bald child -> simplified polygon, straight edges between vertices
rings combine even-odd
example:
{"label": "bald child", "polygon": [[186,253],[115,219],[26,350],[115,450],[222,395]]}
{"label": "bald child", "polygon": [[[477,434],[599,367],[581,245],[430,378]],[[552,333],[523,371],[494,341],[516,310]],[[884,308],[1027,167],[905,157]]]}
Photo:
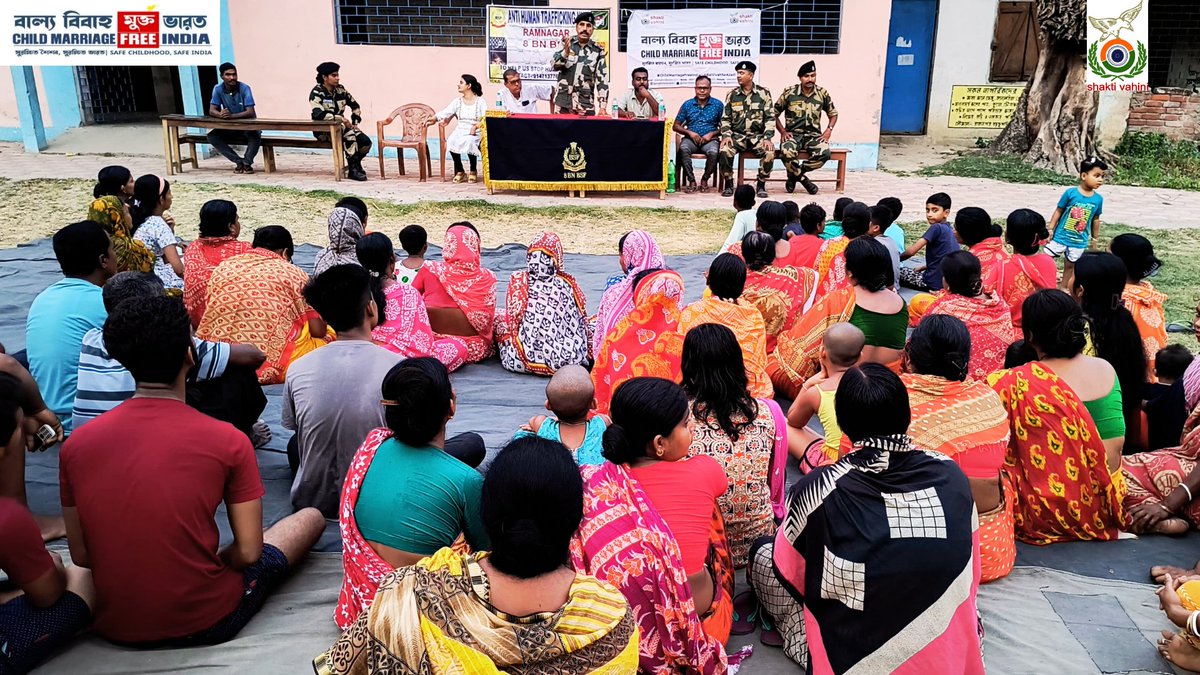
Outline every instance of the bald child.
{"label": "bald child", "polygon": [[[865,336],[859,328],[847,322],[832,324],[823,337],[820,353],[821,371],[804,384],[788,413],[789,452],[800,461],[802,471],[806,472],[816,467],[835,462],[844,454],[843,437],[835,413],[835,395],[843,374],[858,363],[865,345]],[[818,418],[826,435],[822,438],[806,427],[815,414]]]}
{"label": "bald child", "polygon": [[577,463],[582,466],[602,464],[605,460],[602,454],[602,437],[607,424],[603,416],[590,414],[596,406],[594,386],[590,373],[583,366],[571,365],[559,369],[551,378],[546,388],[545,408],[553,413],[553,417],[542,415],[535,416],[521,431],[559,442],[572,451]]}

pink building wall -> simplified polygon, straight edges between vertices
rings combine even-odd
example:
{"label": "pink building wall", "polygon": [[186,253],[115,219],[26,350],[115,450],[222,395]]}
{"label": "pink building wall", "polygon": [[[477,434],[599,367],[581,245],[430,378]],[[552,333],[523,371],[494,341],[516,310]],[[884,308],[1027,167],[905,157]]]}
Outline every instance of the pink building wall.
{"label": "pink building wall", "polygon": [[[0,128],[9,127],[20,128],[20,123],[15,91],[12,78],[9,73],[9,69],[5,68],[0,76]],[[39,93],[39,100],[43,122],[47,128],[53,126],[51,107],[48,103],[40,68],[35,67],[34,71]]]}
{"label": "pink building wall", "polygon": [[[340,63],[342,82],[363,107],[364,129],[374,137],[376,120],[386,119],[391,110],[405,103],[422,102],[440,110],[456,95],[455,84],[462,73],[486,75],[486,50],[479,48],[403,47],[338,44],[331,0],[291,0],[283,10],[280,3],[257,0],[231,0],[229,17],[240,78],[252,87],[260,117],[305,118],[309,113],[307,93],[315,83],[315,66],[326,59]],[[876,167],[890,0],[868,2],[843,2],[841,53],[834,55],[764,55],[760,60],[757,80],[777,95],[796,80],[795,73],[800,64],[812,58],[818,65],[818,82],[829,90],[840,115],[831,144],[852,149],[850,168]],[[619,96],[628,86],[629,78],[625,52],[612,52],[612,92]],[[691,89],[667,89],[662,92],[672,112],[693,95]],[[616,17],[617,3],[560,1],[553,6],[599,8],[608,5]],[[484,98],[492,104],[499,84],[484,83]],[[3,109],[3,94],[0,90],[0,113]]]}

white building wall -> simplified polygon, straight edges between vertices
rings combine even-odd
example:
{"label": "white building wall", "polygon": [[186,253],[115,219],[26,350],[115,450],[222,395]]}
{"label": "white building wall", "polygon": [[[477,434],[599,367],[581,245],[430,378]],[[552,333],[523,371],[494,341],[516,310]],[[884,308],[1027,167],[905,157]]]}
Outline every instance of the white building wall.
{"label": "white building wall", "polygon": [[[991,45],[994,35],[999,0],[941,0],[939,4],[927,121],[927,136],[932,140],[937,141],[996,136],[999,130],[985,129],[951,129],[947,127],[953,85],[990,85]],[[1023,83],[1005,82],[1004,85],[1015,86]]]}

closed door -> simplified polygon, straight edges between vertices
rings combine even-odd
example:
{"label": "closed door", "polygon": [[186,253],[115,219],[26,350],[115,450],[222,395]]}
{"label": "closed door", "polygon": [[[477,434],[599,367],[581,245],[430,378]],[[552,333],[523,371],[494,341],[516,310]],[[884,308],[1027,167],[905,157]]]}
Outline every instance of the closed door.
{"label": "closed door", "polygon": [[893,0],[889,33],[881,119],[881,133],[900,134],[921,134],[925,132],[928,97],[932,63],[932,51],[935,32],[937,0]]}

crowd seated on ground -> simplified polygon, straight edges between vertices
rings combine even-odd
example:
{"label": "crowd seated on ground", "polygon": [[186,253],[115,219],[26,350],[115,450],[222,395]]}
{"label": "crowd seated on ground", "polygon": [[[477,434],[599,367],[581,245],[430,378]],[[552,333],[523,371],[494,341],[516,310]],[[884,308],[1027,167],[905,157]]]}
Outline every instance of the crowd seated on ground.
{"label": "crowd seated on ground", "polygon": [[[344,579],[332,618],[344,634],[314,661],[320,673],[502,671],[726,673],[751,655],[727,647],[730,636],[754,632],[811,672],[891,669],[983,673],[976,592],[1013,569],[1017,544],[1115,540],[1123,534],[1183,534],[1200,523],[1200,359],[1164,340],[1163,296],[1145,280],[1163,265],[1145,238],[1121,234],[1107,252],[1075,252],[1065,292],[1039,246],[1050,236],[1045,221],[1029,208],[1012,211],[1002,228],[978,207],[962,207],[951,227],[947,194],[929,197],[926,234],[908,249],[893,230],[900,202],[840,202],[829,223],[821,209],[763,201],[710,264],[703,300],[684,306],[684,283],[649,232],[633,230],[618,240],[620,272],[600,288],[584,288],[567,271],[560,237],[548,231],[534,239],[497,312],[495,275],[483,264],[481,231],[466,221],[448,225],[440,257],[426,261],[426,229],[413,224],[398,234],[402,257],[386,233],[366,231],[368,204],[351,197],[337,203],[314,275],[294,265],[292,235],[280,225],[258,228],[247,245],[234,203],[211,199],[199,211],[200,237],[177,255],[168,183],[111,166],[100,174],[88,220],[64,226],[52,241],[63,278],[35,298],[27,320],[27,352],[0,360],[0,564],[16,589],[0,596],[0,642],[7,672],[25,672],[86,629],[127,648],[211,645],[233,639],[333,520],[340,526]],[[511,373],[546,377],[545,412],[534,410],[485,470],[484,428],[447,438],[447,425],[461,406],[450,373],[493,356]],[[263,484],[253,450],[264,442],[264,385],[280,384],[292,468],[291,515],[263,530]],[[1154,568],[1161,604],[1186,637],[1165,635],[1158,648],[1176,666],[1200,666],[1200,569]],[[61,520],[30,513],[25,489],[25,452],[59,445]],[[220,548],[216,518],[224,507],[233,542]],[[43,543],[66,535],[69,565]],[[931,291],[910,304],[899,291],[901,282]],[[745,569],[751,591],[734,595],[737,569]],[[585,292],[601,296],[597,315],[588,316]],[[949,232],[971,250],[947,249]],[[789,465],[803,476],[787,490]]]}

